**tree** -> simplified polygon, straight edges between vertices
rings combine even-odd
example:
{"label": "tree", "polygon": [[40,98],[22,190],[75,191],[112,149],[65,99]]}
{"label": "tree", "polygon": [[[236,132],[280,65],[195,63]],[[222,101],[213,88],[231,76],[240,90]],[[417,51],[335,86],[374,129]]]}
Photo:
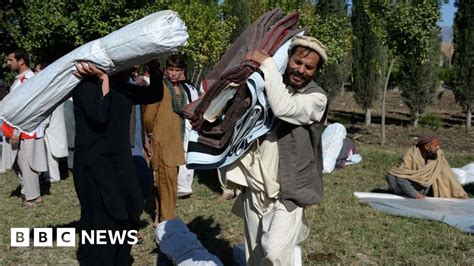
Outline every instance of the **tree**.
{"label": "tree", "polygon": [[346,1],[344,0],[319,0],[317,4],[317,11],[321,14],[329,14],[346,15]]}
{"label": "tree", "polygon": [[193,1],[189,4],[183,4],[177,1],[168,7],[177,12],[186,24],[189,36],[188,43],[181,51],[193,64],[193,74],[191,80],[197,85],[204,70],[208,68],[218,61],[220,57],[226,50],[230,44],[231,35],[237,20],[235,16],[227,16],[225,20],[223,19],[224,10],[222,5],[212,4],[207,5],[203,4],[198,1]]}
{"label": "tree", "polygon": [[454,68],[453,89],[457,102],[460,103],[466,112],[466,126],[469,130],[472,126],[472,111],[474,107],[474,2],[470,1],[459,1],[458,6],[458,10],[455,17],[454,30],[454,53],[453,64]]}
{"label": "tree", "polygon": [[232,34],[232,40],[235,40],[251,23],[252,22],[251,17],[251,2],[247,0],[228,0],[228,4],[231,6],[230,11],[231,9],[233,15],[237,18],[237,21],[236,26]]}
{"label": "tree", "polygon": [[360,0],[353,0],[353,7],[352,19],[353,31],[353,42],[352,49],[353,65],[352,69],[353,77],[353,87],[355,100],[364,110],[366,114],[365,124],[371,125],[371,110],[380,93],[383,84],[384,70],[386,63],[386,56],[387,50],[384,46],[374,30],[373,21],[371,12],[366,1]]}
{"label": "tree", "polygon": [[136,0],[99,1],[89,0],[53,0],[49,1],[33,0],[13,0],[0,8],[0,29],[3,29],[3,35],[9,40],[2,40],[2,45],[8,48],[23,47],[30,52],[33,62],[52,62],[80,45],[104,36],[134,21],[154,12],[166,9],[176,10],[187,26],[190,37],[187,45],[182,50],[194,67],[195,71],[195,83],[199,80],[202,71],[218,60],[220,56],[227,48],[230,43],[230,37],[236,22],[236,16],[223,17],[224,6],[218,4],[218,0],[192,0],[170,1]]}
{"label": "tree", "polygon": [[328,47],[329,53],[329,60],[317,74],[316,80],[327,92],[330,99],[333,99],[339,92],[343,90],[344,86],[351,74],[351,39],[352,31],[349,18],[347,14],[345,0],[320,0],[316,6],[316,19],[312,22],[310,34],[318,38]]}
{"label": "tree", "polygon": [[339,92],[350,75],[350,67],[351,31],[350,22],[345,9],[346,0],[322,0],[318,1],[310,0],[297,0],[293,1],[281,0],[254,0],[249,1],[251,8],[251,16],[252,22],[265,12],[274,8],[279,8],[288,13],[296,11],[300,13],[300,26],[309,28],[308,35],[316,37],[328,47],[329,53],[329,61],[319,70],[315,79],[329,94],[329,98],[333,98]]}
{"label": "tree", "polygon": [[429,57],[421,62],[415,57],[409,58],[405,58],[401,63],[401,73],[402,79],[400,84],[402,88],[402,96],[406,105],[410,108],[414,122],[414,127],[418,127],[418,119],[423,114],[426,107],[434,101],[439,84],[439,77],[437,71],[437,65],[439,64],[440,52],[439,39],[435,32],[432,39],[432,45],[429,47],[430,51]]}
{"label": "tree", "polygon": [[[433,59],[433,51],[439,54],[439,41],[435,40],[439,34],[439,27],[436,25],[440,17],[439,6],[438,1],[424,0],[415,1],[406,0],[404,1],[398,1],[389,8],[387,8],[387,15],[388,23],[386,28],[388,36],[388,42],[391,48],[400,59],[401,71],[401,75],[404,79],[401,85],[402,93],[405,102],[411,110],[413,125],[417,126],[420,115],[422,115],[427,105],[431,103],[435,96],[436,88],[430,87],[436,85],[438,81],[437,75],[432,75],[430,71],[437,71],[432,67],[438,59]],[[436,79],[422,85],[417,83],[423,80],[423,77],[416,75],[428,75]]]}
{"label": "tree", "polygon": [[106,1],[80,0],[76,1],[66,0],[56,0],[46,1],[36,0],[24,1],[18,0],[2,7],[0,27],[6,31],[9,39],[6,45],[11,48],[20,47],[27,49],[30,53],[34,62],[51,62],[77,47],[85,43],[101,37],[126,25],[133,21],[158,10],[162,10],[164,5],[145,0],[125,1],[127,0]]}

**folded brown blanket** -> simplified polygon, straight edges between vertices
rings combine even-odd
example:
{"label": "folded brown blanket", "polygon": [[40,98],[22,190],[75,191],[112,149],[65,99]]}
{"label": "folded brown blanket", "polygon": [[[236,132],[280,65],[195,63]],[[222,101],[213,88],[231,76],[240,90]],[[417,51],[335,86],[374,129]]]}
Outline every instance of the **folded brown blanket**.
{"label": "folded brown blanket", "polygon": [[[198,104],[193,104],[189,107],[185,107],[185,116],[190,118],[192,126],[199,132],[200,136],[197,141],[215,148],[221,148],[226,146],[230,140],[234,132],[234,127],[236,123],[250,106],[251,100],[251,95],[248,89],[246,82],[249,76],[256,71],[259,66],[256,62],[250,61],[242,61],[246,53],[249,51],[262,49],[272,56],[273,56],[280,46],[304,29],[298,29],[297,25],[299,17],[299,13],[295,12],[283,17],[281,10],[275,9],[264,14],[254,23],[235,41],[209,74],[206,78],[206,83],[210,86],[206,93]],[[203,116],[212,101],[224,90],[232,83],[237,84],[237,89],[233,98],[228,102],[220,121],[206,121]]]}

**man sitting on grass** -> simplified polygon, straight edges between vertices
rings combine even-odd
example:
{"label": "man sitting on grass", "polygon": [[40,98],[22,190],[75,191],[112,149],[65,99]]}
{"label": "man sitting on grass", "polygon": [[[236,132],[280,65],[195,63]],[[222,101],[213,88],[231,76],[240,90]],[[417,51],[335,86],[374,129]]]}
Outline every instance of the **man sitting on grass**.
{"label": "man sitting on grass", "polygon": [[391,169],[385,177],[390,189],[397,194],[423,200],[431,189],[433,197],[458,198],[468,198],[467,194],[462,187],[453,172],[440,147],[441,142],[438,134],[431,132],[426,132],[421,135],[417,144],[408,149],[399,165]]}

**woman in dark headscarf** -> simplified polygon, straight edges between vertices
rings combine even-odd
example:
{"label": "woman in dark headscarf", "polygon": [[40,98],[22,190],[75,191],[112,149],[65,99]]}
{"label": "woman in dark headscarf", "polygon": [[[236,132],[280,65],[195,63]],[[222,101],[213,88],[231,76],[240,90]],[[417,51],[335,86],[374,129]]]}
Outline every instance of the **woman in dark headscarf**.
{"label": "woman in dark headscarf", "polygon": [[[73,95],[76,130],[74,164],[73,170],[75,187],[81,206],[81,216],[79,228],[90,234],[93,230],[111,230],[121,233],[125,230],[138,230],[139,218],[143,210],[143,198],[138,179],[136,175],[130,150],[130,143],[129,130],[132,104],[149,104],[159,101],[162,96],[163,86],[162,74],[155,64],[149,64],[151,75],[150,87],[142,87],[127,83],[129,71],[120,73],[110,78],[107,74],[92,64],[85,62],[76,64],[77,71],[76,76],[84,79],[75,89]],[[93,245],[85,243],[80,244],[77,254],[80,264],[93,265],[107,265],[130,264],[133,260],[130,254],[131,244],[111,244],[107,238],[107,245]]]}

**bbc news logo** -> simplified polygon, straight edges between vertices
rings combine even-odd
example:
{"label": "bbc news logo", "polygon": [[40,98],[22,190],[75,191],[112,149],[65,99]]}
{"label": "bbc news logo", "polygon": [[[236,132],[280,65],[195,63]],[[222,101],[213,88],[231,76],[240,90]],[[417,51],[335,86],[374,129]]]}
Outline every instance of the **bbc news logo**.
{"label": "bbc news logo", "polygon": [[[87,244],[93,245],[120,244],[118,245],[128,244],[133,245],[138,243],[138,230],[124,230],[120,231],[114,230],[89,230],[91,231],[82,230],[80,236],[80,243],[84,245]],[[54,240],[53,228],[33,228],[32,232],[33,246],[38,247],[53,247],[53,238]],[[56,228],[56,247],[76,247],[76,232],[75,228]],[[11,228],[11,247],[29,247],[31,238],[30,235],[31,231],[30,228]]]}

